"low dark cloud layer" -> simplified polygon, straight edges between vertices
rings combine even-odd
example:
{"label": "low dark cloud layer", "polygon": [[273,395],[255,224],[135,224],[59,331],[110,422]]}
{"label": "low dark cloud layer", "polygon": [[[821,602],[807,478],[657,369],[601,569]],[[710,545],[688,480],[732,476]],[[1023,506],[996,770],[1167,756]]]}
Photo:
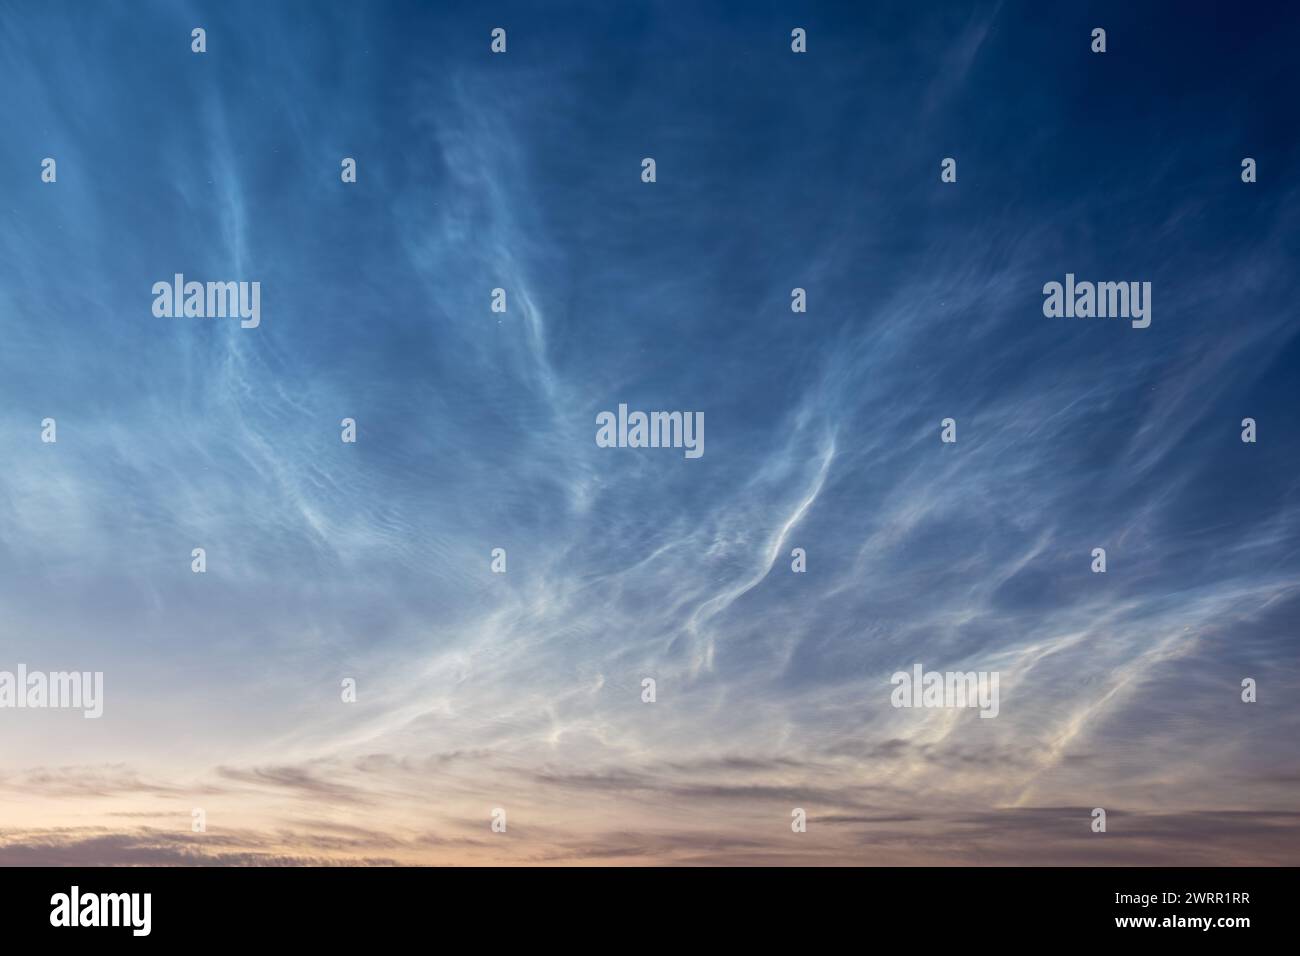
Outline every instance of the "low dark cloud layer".
{"label": "low dark cloud layer", "polygon": [[[0,39],[5,227],[0,233],[0,666],[103,671],[105,713],[0,710],[0,863],[617,862],[640,863],[1295,863],[1300,680],[1300,442],[1296,441],[1298,132],[1292,107],[1295,13],[1224,18],[1169,2],[1108,11],[1111,52],[1089,53],[1090,13],[1019,3],[902,6],[826,3],[789,16],[762,6],[506,5],[509,53],[488,52],[488,23],[472,5],[312,3],[312,17],[281,5],[235,0],[202,11],[209,52],[189,52],[196,12],[170,4],[47,4],[7,13]],[[197,280],[260,280],[262,324],[153,316],[151,284],[180,272]],[[1042,288],[1065,278],[1152,282],[1152,324],[1044,317]],[[705,413],[706,452],[597,447],[596,415],[619,406]],[[894,708],[890,675],[914,666],[1000,674],[1000,711]],[[789,52],[794,25],[808,29],[809,53]],[[1240,182],[1243,156],[1259,160],[1259,182]],[[39,442],[44,417],[58,419],[58,443]],[[58,183],[39,180],[45,156],[58,158]],[[357,444],[339,441],[343,417],[358,421]],[[340,182],[342,158],[358,160],[357,183]],[[492,548],[507,550],[508,573],[491,573]],[[1105,835],[1088,828],[1095,807],[1110,814]],[[939,182],[946,156],[958,160],[957,183]],[[1258,442],[1240,441],[1242,418],[1258,421]],[[207,573],[190,572],[194,547],[207,549]],[[807,290],[808,312],[790,311],[793,288]],[[808,811],[808,833],[790,832],[795,808]],[[657,182],[639,180],[645,156],[657,159]]]}

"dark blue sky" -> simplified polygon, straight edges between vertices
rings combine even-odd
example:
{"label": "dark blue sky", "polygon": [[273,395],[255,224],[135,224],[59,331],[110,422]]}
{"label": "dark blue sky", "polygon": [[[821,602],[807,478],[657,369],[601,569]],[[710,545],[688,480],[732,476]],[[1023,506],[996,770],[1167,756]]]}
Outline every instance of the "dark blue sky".
{"label": "dark blue sky", "polygon": [[[610,859],[909,862],[1295,862],[1300,506],[1297,483],[1297,50],[1300,16],[1278,4],[741,4],[65,3],[1,4],[0,299],[0,666],[104,671],[105,717],[0,711],[0,862],[77,849],[76,826],[111,826],[114,836],[83,851],[113,861],[265,853],[426,860]],[[889,674],[914,665],[1002,673],[1000,717],[891,709]],[[596,414],[618,407],[704,412],[706,453],[596,447]],[[153,316],[151,286],[173,277],[261,282],[261,323]],[[1152,323],[1043,316],[1044,283],[1081,280],[1151,282]],[[212,805],[232,841],[220,853],[190,838],[188,812]],[[1129,841],[1089,842],[1088,811],[1100,805],[1129,820]],[[517,812],[521,844],[487,843],[486,807]],[[823,822],[791,843],[790,807]],[[341,677],[362,688],[356,705],[339,703]],[[509,31],[505,55],[488,51],[493,27]],[[339,837],[363,807],[373,829]],[[57,419],[58,444],[39,441],[43,418]],[[207,53],[190,52],[191,28],[207,29]],[[790,52],[792,28],[807,29],[808,53]],[[656,678],[659,701],[640,703],[642,678]],[[355,445],[338,440],[343,417],[359,423]],[[206,548],[208,573],[190,573],[193,547]],[[1259,681],[1259,703],[1240,702],[1246,676]],[[1107,29],[1107,52],[1089,52],[1092,28]],[[791,573],[791,549],[807,550],[808,573]],[[1090,573],[1094,547],[1107,549],[1107,574]],[[342,158],[357,159],[357,183],[340,182]],[[1242,157],[1258,161],[1258,182],[1241,182]],[[792,288],[807,289],[808,312],[791,312]],[[1258,442],[1240,441],[1242,418],[1258,421]],[[57,183],[41,182],[42,158],[57,159]],[[944,157],[957,159],[957,182],[939,181]]]}

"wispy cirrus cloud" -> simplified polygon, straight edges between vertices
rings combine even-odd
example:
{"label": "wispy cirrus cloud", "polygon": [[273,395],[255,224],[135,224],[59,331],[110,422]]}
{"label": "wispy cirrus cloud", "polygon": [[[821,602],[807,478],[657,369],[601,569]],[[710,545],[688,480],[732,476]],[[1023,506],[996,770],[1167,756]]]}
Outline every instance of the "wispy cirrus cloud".
{"label": "wispy cirrus cloud", "polygon": [[[511,53],[493,59],[463,11],[323,4],[312,24],[241,2],[206,15],[212,52],[188,53],[188,19],[164,7],[100,10],[94,31],[60,7],[16,16],[0,43],[0,81],[14,94],[0,164],[15,172],[1,239],[0,380],[0,664],[104,670],[106,716],[93,724],[52,711],[2,712],[0,863],[1147,863],[1295,861],[1293,759],[1298,559],[1293,397],[1296,191],[1283,175],[1296,144],[1265,91],[1276,32],[1243,28],[1236,83],[1210,85],[1147,29],[1149,11],[1114,15],[1151,74],[1095,70],[1069,28],[997,3],[960,14],[843,9],[808,14],[813,54],[795,59],[766,13],[674,17],[663,11],[513,12]],[[595,414],[620,404],[704,410],[709,441],[703,459],[595,446]],[[1044,318],[1040,288],[1066,274],[1154,282],[1153,326]],[[149,286],[176,274],[263,282],[261,327],[152,316]],[[913,665],[1002,674],[1001,715],[890,707],[890,674]],[[1233,166],[1247,150],[1269,158],[1269,178],[1242,192]],[[59,183],[39,183],[36,162],[58,155]],[[938,160],[958,157],[959,182],[941,187]],[[1193,42],[1208,24],[1166,11]],[[358,159],[358,183],[339,183],[341,157]],[[1237,439],[1244,416],[1259,420],[1260,443]],[[1107,835],[1087,829],[1095,806],[1111,813]],[[58,444],[38,441],[43,417],[58,419]],[[508,835],[487,828],[494,807],[510,812]],[[1240,703],[1245,676],[1259,679],[1259,703]],[[658,159],[658,182],[639,182],[642,157]],[[1089,572],[1092,548],[1108,549],[1107,574]],[[359,422],[355,446],[338,441],[343,417]],[[208,573],[190,573],[191,548],[207,549]],[[790,832],[792,808],[808,810],[808,833]],[[957,444],[937,440],[943,418],[957,420]],[[490,573],[495,547],[508,550],[509,573]],[[790,312],[792,288],[808,291],[809,312]],[[357,703],[340,701],[341,678],[357,679]],[[207,812],[208,832],[188,832],[193,807]],[[790,571],[793,548],[807,550],[808,573]],[[508,312],[489,311],[492,289],[506,290]]]}

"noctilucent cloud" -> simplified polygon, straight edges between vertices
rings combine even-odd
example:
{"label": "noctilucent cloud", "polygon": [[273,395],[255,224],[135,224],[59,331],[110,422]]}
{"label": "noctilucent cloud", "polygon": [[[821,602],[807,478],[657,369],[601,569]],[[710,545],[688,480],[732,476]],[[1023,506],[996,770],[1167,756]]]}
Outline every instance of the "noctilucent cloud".
{"label": "noctilucent cloud", "polygon": [[[237,3],[4,4],[0,41],[0,609],[0,670],[103,672],[102,717],[65,709],[0,709],[0,863],[416,863],[1295,864],[1300,854],[1298,300],[1300,199],[1294,68],[1300,15],[1281,7],[826,4],[786,12],[768,4]],[[597,416],[619,408],[704,413],[705,453],[597,445]],[[915,667],[999,674],[999,711],[891,706],[891,675]],[[1044,315],[1044,285],[1077,281],[1150,283],[1150,323]],[[185,280],[260,283],[260,320],[155,316],[153,285]],[[490,51],[492,28],[507,30],[507,52]]]}

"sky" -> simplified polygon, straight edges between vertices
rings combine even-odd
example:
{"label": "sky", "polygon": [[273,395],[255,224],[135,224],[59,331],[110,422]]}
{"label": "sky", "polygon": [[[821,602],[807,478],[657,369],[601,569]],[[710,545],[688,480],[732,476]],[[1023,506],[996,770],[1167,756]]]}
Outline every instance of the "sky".
{"label": "sky", "polygon": [[[1299,150],[1293,67],[1300,15],[1271,4],[1210,4],[346,3],[0,3],[0,46],[0,670],[103,672],[103,716],[67,709],[0,709],[0,864],[848,865],[1295,864],[1300,861],[1300,445],[1297,441]],[[260,321],[154,315],[152,286],[180,273],[188,280],[260,282]],[[618,408],[704,413],[705,451],[598,446],[596,418]],[[1045,283],[1150,281],[1151,324],[1044,315]],[[924,670],[999,674],[1000,710],[893,707],[891,674]]]}

